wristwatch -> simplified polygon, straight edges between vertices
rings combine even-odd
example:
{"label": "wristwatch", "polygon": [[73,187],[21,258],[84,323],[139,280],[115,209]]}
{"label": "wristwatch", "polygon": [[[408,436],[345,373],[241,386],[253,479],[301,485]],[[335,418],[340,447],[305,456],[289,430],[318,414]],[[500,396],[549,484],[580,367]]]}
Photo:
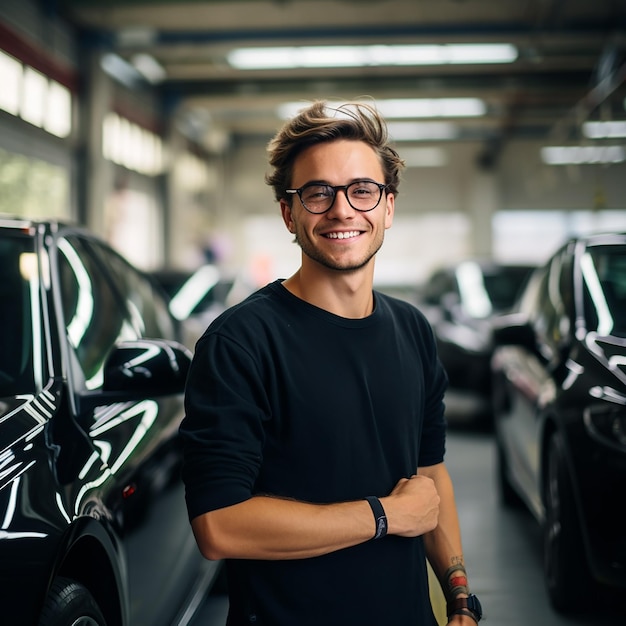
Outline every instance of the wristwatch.
{"label": "wristwatch", "polygon": [[482,608],[477,596],[473,594],[469,594],[469,596],[465,598],[456,598],[447,602],[447,614],[448,618],[457,612],[462,612],[464,610],[470,611],[474,616],[477,623],[482,619]]}

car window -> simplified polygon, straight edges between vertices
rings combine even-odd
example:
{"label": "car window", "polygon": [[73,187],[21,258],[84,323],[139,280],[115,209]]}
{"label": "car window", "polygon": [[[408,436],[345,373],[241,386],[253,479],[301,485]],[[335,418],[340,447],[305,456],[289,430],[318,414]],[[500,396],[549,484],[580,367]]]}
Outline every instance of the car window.
{"label": "car window", "polygon": [[82,369],[86,386],[90,389],[98,387],[102,384],[102,371],[105,359],[115,343],[123,339],[137,338],[137,334],[127,318],[125,311],[97,260],[90,254],[85,241],[81,238],[72,236],[58,240],[58,264],[63,314],[67,337],[70,344],[74,349],[79,364]]}
{"label": "car window", "polygon": [[535,273],[529,282],[521,301],[521,310],[526,313],[534,329],[538,347],[545,360],[552,361],[559,356],[559,348],[566,334],[570,332],[570,327],[566,304],[563,299],[561,289],[564,282],[562,275],[563,271],[563,255],[559,254],[554,257],[547,267]]}
{"label": "car window", "polygon": [[519,266],[502,266],[491,272],[485,271],[483,277],[484,285],[495,311],[506,311],[512,307],[530,272],[530,268]]}
{"label": "car window", "polygon": [[[33,326],[32,315],[32,295],[37,293],[38,279],[37,265],[32,238],[6,233],[0,241],[0,346],[0,396],[12,396],[22,393],[32,393],[34,389],[34,369],[32,357],[32,350],[34,333],[40,333],[42,328]],[[41,339],[39,335],[37,345],[42,345]],[[40,359],[42,367],[45,360]],[[42,376],[40,371],[38,379]]]}
{"label": "car window", "polygon": [[452,275],[444,271],[437,271],[432,275],[423,288],[422,295],[423,299],[426,303],[435,305],[440,303],[445,293],[458,292],[454,278]]}
{"label": "car window", "polygon": [[581,259],[581,270],[583,278],[583,293],[586,325],[588,330],[594,331],[601,335],[612,335],[622,337],[626,337],[626,246],[597,246],[588,249]]}
{"label": "car window", "polygon": [[175,339],[176,335],[173,321],[168,311],[166,300],[162,297],[161,293],[148,278],[133,267],[116,253],[95,242],[91,242],[93,249],[106,268],[107,272],[115,278],[116,285],[129,311],[133,326],[140,336],[148,338],[160,338]]}

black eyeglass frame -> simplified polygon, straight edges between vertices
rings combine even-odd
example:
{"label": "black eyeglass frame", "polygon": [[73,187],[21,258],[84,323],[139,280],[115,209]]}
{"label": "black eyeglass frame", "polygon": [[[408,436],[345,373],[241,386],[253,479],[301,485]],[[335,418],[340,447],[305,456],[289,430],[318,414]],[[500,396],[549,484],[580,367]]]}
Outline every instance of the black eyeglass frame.
{"label": "black eyeglass frame", "polygon": [[[333,206],[336,199],[338,190],[343,190],[345,196],[348,203],[353,209],[363,213],[372,211],[379,205],[383,195],[383,191],[387,189],[389,185],[366,179],[354,181],[346,185],[337,185],[335,186],[324,183],[313,182],[307,183],[301,187],[296,189],[286,189],[284,193],[291,194],[297,194],[303,207],[311,214],[320,215],[330,211]],[[378,199],[374,206],[369,209],[360,209],[354,206],[350,201],[347,191],[348,187],[364,182],[376,185],[379,189],[380,194]],[[312,211],[305,203],[302,198],[302,192],[306,189],[314,186],[318,186],[332,189],[333,195],[330,205],[322,211]]]}

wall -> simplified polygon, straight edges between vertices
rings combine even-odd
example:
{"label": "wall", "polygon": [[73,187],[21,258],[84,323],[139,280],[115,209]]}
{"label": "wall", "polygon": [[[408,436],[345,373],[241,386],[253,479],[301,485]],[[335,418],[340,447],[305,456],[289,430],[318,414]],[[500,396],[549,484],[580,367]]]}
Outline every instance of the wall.
{"label": "wall", "polygon": [[[541,141],[516,141],[507,145],[493,168],[485,169],[476,161],[482,146],[470,143],[446,145],[447,164],[441,167],[409,168],[404,172],[396,207],[396,217],[377,260],[377,277],[382,282],[419,282],[437,265],[468,256],[498,256],[521,262],[542,260],[571,230],[566,223],[568,213],[605,209],[615,214],[617,224],[626,229],[626,163],[608,166],[589,165],[574,167],[545,166],[540,158]],[[236,145],[228,156],[218,207],[213,207],[214,226],[229,237],[232,245],[230,263],[249,269],[259,258],[272,275],[284,275],[298,264],[299,254],[283,225],[271,190],[263,181],[268,169],[264,143]],[[493,217],[508,216],[513,211],[511,225],[497,230],[507,241],[493,242]],[[517,212],[531,211],[522,215],[523,230],[518,228]],[[552,211],[557,212],[553,219],[544,220]],[[397,147],[401,155],[405,146],[401,144]]]}

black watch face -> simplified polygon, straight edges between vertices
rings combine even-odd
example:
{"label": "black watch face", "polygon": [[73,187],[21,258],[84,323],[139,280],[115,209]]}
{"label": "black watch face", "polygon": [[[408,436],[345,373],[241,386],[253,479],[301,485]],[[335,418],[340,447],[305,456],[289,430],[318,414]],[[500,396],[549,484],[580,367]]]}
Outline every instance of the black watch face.
{"label": "black watch face", "polygon": [[482,617],[482,608],[480,603],[477,597],[473,594],[468,596],[467,600],[468,608],[476,614],[479,619]]}

